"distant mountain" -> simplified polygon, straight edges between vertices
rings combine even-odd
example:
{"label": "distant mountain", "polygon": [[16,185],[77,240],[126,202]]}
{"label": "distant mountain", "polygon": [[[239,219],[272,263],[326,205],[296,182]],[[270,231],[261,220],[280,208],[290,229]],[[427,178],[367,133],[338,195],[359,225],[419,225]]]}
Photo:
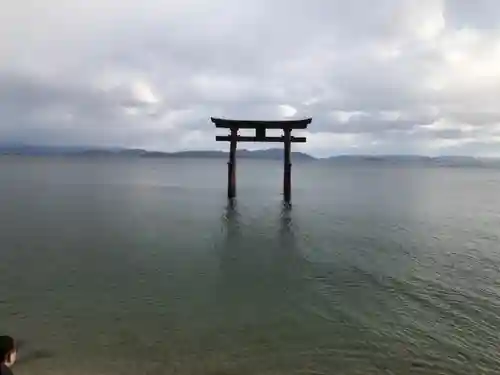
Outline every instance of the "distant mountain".
{"label": "distant mountain", "polygon": [[[150,158],[162,157],[179,158],[228,158],[228,152],[224,151],[202,150],[197,151],[185,151],[169,153],[163,152],[147,152],[140,156]],[[236,154],[237,158],[242,158],[270,160],[283,160],[283,149],[269,149],[267,150],[257,150],[253,151],[247,150],[237,150]],[[294,160],[314,160],[316,159],[307,154],[298,152],[292,152],[292,156]]]}
{"label": "distant mountain", "polygon": [[[283,149],[279,149],[275,149],[257,150],[252,151],[246,150],[237,150],[237,157],[240,158],[267,159],[270,160],[282,160],[284,156],[284,152]],[[305,153],[299,152],[292,152],[292,156],[294,160],[315,160],[315,158]]]}
{"label": "distant mountain", "polygon": [[439,156],[435,157],[415,155],[341,155],[328,158],[327,161],[334,163],[353,164],[369,164],[406,165],[419,165],[442,166],[447,166],[451,167],[456,166],[485,166],[500,165],[500,160],[479,158],[468,156]]}
{"label": "distant mountain", "polygon": [[142,156],[144,157],[153,158],[161,157],[178,158],[219,158],[226,157],[227,153],[222,151],[204,150],[198,151],[185,151],[166,153],[168,152],[148,152]]}
{"label": "distant mountain", "polygon": [[17,155],[40,156],[65,155],[76,154],[84,152],[88,148],[78,147],[68,147],[60,146],[62,147],[40,146],[35,145],[13,144],[5,144],[0,146],[0,155]]}
{"label": "distant mountain", "polygon": [[[69,147],[45,146],[18,144],[0,144],[0,155],[49,156],[72,157],[92,157],[107,158],[111,157],[130,158],[216,158],[228,159],[228,152],[224,151],[206,150],[171,152],[150,151],[142,149],[112,148],[86,147],[87,146]],[[454,167],[485,167],[500,168],[500,159],[488,158],[479,158],[467,156],[442,156],[434,157],[415,155],[340,155],[318,160],[324,163],[330,163],[334,165],[386,165]],[[273,148],[262,150],[249,150],[241,149],[237,150],[237,158],[242,159],[277,160],[283,160],[283,148]],[[313,161],[317,159],[305,153],[297,152],[292,152],[292,161]]]}
{"label": "distant mountain", "polygon": [[[108,148],[80,147],[37,146],[35,145],[0,145],[0,155],[48,156],[69,156],[92,157],[130,157],[153,158],[228,158],[228,152],[223,151],[205,150],[191,151],[169,152],[149,151],[142,149]],[[242,158],[272,160],[279,160],[283,159],[283,149],[277,149],[257,150],[253,151],[241,149],[237,151],[237,157]],[[294,160],[314,160],[314,158],[308,154],[297,152],[292,152],[292,156]]]}
{"label": "distant mountain", "polygon": [[329,158],[329,160],[342,161],[365,161],[379,162],[398,161],[405,162],[426,161],[432,158],[426,156],[412,155],[340,155],[338,156],[334,156]]}

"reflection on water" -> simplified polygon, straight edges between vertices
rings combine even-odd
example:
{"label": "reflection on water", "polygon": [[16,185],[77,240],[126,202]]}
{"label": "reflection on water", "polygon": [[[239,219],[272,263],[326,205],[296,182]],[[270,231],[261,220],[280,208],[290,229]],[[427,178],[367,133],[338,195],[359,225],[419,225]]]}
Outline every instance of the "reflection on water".
{"label": "reflection on water", "polygon": [[226,206],[223,218],[225,239],[220,251],[220,265],[219,294],[225,296],[238,306],[244,309],[244,305],[251,305],[253,310],[258,307],[265,309],[275,308],[279,305],[289,303],[288,299],[291,294],[298,293],[300,284],[303,279],[303,266],[305,262],[295,242],[297,227],[293,220],[292,209],[280,206],[271,211],[274,217],[268,217],[256,220],[252,225],[245,221],[238,209],[237,203],[234,199]]}
{"label": "reflection on water", "polygon": [[293,217],[292,206],[288,204],[283,204],[281,208],[280,217],[280,239],[284,249],[289,247],[295,248],[295,232],[299,229],[295,226],[298,225],[293,221]]}
{"label": "reflection on water", "polygon": [[237,199],[228,199],[222,218],[222,220],[227,240],[229,241],[234,238],[238,238],[241,234],[240,231],[239,214],[237,206]]}

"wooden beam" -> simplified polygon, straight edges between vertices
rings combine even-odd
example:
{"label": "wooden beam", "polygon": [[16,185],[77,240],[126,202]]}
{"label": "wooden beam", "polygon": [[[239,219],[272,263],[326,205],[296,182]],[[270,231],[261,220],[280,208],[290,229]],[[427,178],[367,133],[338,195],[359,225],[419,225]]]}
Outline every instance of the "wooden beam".
{"label": "wooden beam", "polygon": [[306,129],[311,122],[313,118],[309,118],[300,120],[268,121],[261,121],[239,120],[235,120],[216,118],[211,117],[211,120],[217,128],[228,128],[251,129],[261,128],[270,129]]}
{"label": "wooden beam", "polygon": [[[260,138],[255,136],[237,136],[236,139],[237,142],[265,142],[270,143],[275,142],[280,143],[285,142],[284,136],[276,136],[274,137],[268,136],[264,138]],[[297,137],[291,136],[291,143],[306,143],[306,137]],[[231,136],[216,136],[216,141],[232,141]]]}

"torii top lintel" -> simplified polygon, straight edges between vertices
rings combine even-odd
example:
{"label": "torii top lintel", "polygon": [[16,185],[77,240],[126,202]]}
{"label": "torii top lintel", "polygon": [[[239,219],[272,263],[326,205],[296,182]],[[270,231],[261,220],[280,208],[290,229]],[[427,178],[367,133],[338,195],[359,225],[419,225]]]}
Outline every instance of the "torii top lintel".
{"label": "torii top lintel", "polygon": [[268,121],[250,120],[235,120],[216,118],[212,117],[211,120],[217,128],[228,128],[251,129],[256,129],[260,128],[269,129],[306,129],[308,125],[312,122],[312,118],[310,118],[299,120]]}

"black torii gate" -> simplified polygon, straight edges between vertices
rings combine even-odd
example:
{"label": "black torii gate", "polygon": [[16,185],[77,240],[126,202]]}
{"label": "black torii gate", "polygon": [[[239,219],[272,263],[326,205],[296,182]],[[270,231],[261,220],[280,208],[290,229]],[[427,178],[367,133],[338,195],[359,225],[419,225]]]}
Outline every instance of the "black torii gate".
{"label": "black torii gate", "polygon": [[[216,136],[216,141],[226,141],[230,142],[230,147],[228,167],[228,198],[231,199],[236,196],[236,154],[237,142],[277,142],[284,143],[284,167],[283,190],[284,199],[285,203],[291,203],[291,143],[306,143],[306,137],[295,137],[290,135],[293,129],[306,129],[308,125],[312,122],[311,118],[300,120],[266,121],[231,120],[211,117],[211,121],[215,124],[216,128],[225,128],[230,129],[230,135],[226,136]],[[283,136],[266,136],[266,129],[279,129],[283,130]],[[239,129],[255,129],[255,136],[242,136],[238,135]]]}

